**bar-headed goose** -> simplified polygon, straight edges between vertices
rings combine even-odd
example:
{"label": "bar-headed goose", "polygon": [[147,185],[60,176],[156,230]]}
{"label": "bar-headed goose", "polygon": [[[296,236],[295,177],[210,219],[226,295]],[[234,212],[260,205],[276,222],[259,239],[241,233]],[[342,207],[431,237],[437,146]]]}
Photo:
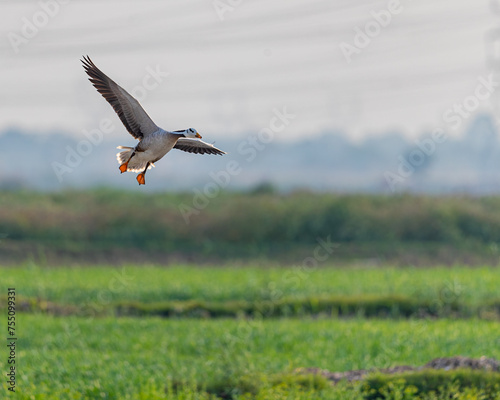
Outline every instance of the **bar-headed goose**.
{"label": "bar-headed goose", "polygon": [[196,154],[215,154],[220,155],[227,154],[208,143],[201,141],[201,135],[193,128],[177,131],[167,131],[157,126],[143,109],[138,101],[96,67],[87,55],[81,61],[90,81],[97,90],[111,105],[130,134],[140,142],[134,147],[119,146],[118,148],[124,150],[117,154],[121,173],[128,171],[140,172],[137,177],[139,185],[145,184],[145,172],[173,148]]}

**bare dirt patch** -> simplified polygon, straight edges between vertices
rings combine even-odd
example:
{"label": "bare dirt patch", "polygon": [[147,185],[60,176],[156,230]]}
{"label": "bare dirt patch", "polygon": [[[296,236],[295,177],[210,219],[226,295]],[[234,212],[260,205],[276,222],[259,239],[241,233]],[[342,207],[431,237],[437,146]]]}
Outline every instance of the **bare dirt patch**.
{"label": "bare dirt patch", "polygon": [[446,357],[434,359],[422,366],[417,367],[413,366],[398,366],[382,369],[378,369],[356,370],[340,372],[332,372],[327,370],[316,368],[301,368],[296,371],[302,374],[314,374],[321,375],[334,383],[337,383],[342,380],[353,381],[358,381],[364,379],[368,374],[376,372],[387,374],[394,374],[406,372],[419,371],[427,369],[441,369],[445,370],[464,369],[478,370],[500,372],[500,361],[492,358],[482,357],[477,359],[459,356],[454,357]]}

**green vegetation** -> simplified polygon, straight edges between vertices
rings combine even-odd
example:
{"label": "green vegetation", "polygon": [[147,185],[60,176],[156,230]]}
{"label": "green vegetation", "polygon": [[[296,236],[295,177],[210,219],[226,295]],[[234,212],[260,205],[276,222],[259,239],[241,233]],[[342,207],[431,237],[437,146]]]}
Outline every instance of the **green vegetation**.
{"label": "green vegetation", "polygon": [[437,260],[446,264],[457,263],[497,262],[500,252],[497,244],[500,240],[500,197],[451,197],[343,195],[319,194],[300,192],[284,195],[258,192],[253,194],[222,193],[201,210],[193,206],[193,193],[178,194],[126,192],[101,189],[87,192],[69,192],[46,194],[30,192],[3,193],[0,199],[0,221],[3,250],[7,259],[18,261],[30,256],[40,261],[85,259],[89,262],[99,260],[123,261],[128,259],[143,260],[145,256],[163,262],[177,258],[201,261],[227,259],[273,259],[287,261],[300,259],[311,255],[319,239],[334,242],[337,246],[329,259],[353,260],[368,259],[386,260],[403,264],[419,264]]}
{"label": "green vegetation", "polygon": [[391,396],[394,398],[397,392],[405,391],[410,395],[433,394],[446,398],[447,392],[455,393],[463,391],[467,388],[475,388],[477,398],[482,398],[478,396],[478,388],[480,388],[483,398],[500,398],[500,374],[495,372],[474,371],[458,369],[453,371],[435,370],[426,370],[415,372],[410,372],[393,375],[376,374],[366,379],[364,383],[367,395],[366,400],[384,399]]}
{"label": "green vegetation", "polygon": [[[361,295],[357,296],[318,296],[302,298],[283,298],[250,302],[243,300],[233,300],[221,302],[212,302],[201,300],[168,301],[147,303],[125,301],[94,303],[86,302],[80,306],[49,302],[43,299],[19,297],[19,310],[25,312],[43,312],[59,316],[66,315],[89,315],[104,316],[108,315],[123,316],[158,316],[170,318],[234,318],[238,317],[253,318],[300,317],[309,316],[336,317],[393,318],[419,318],[442,317],[468,318],[475,317],[490,319],[500,319],[500,301],[473,307],[457,302],[446,304],[438,304],[419,299],[414,300],[404,296],[373,296]],[[6,301],[0,301],[0,309],[6,309]]]}
{"label": "green vegetation", "polygon": [[[0,199],[0,248],[2,260],[0,287],[17,287],[18,354],[17,399],[238,399],[242,400],[307,399],[500,399],[498,372],[425,370],[389,375],[374,373],[357,382],[332,383],[322,376],[297,373],[312,368],[341,371],[408,365],[420,366],[437,357],[455,356],[500,358],[498,339],[500,307],[500,275],[494,267],[407,267],[429,264],[497,265],[500,254],[500,198],[440,198],[403,195],[395,197],[298,193],[286,195],[262,192],[250,194],[222,193],[186,223],[178,205],[192,206],[192,194],[150,194],[100,190],[46,194],[28,192],[4,193]],[[6,357],[0,356],[0,371],[7,371]],[[173,264],[182,259],[186,264],[165,268],[157,265]],[[382,264],[406,265],[402,268],[378,267]],[[5,291],[0,293],[0,309],[5,305]],[[323,241],[322,258],[314,254]],[[119,268],[95,262],[105,260]]]}
{"label": "green vegetation", "polygon": [[[44,315],[20,314],[18,318],[19,339],[18,346],[19,365],[16,398],[25,399],[172,399],[207,398],[206,391],[219,394],[230,393],[241,399],[297,398],[302,399],[364,399],[362,383],[327,386],[323,378],[293,377],[295,369],[302,367],[316,367],[336,371],[397,365],[422,365],[434,357],[460,354],[472,357],[488,356],[500,358],[500,348],[498,344],[498,323],[487,321],[458,321],[448,320],[424,321],[301,319],[257,320],[208,320],[141,318],[93,318],[71,317],[57,318]],[[0,357],[0,371],[6,371],[6,357]],[[486,374],[484,382],[494,382]],[[400,382],[396,390],[406,390]],[[443,377],[442,385],[448,384]]]}
{"label": "green vegetation", "polygon": [[[498,340],[498,315],[493,311],[478,318],[459,314],[495,302],[500,276],[496,268],[318,268],[309,270],[277,267],[196,267],[192,266],[160,267],[93,267],[47,268],[28,263],[21,266],[1,269],[0,288],[16,287],[17,297],[18,358],[17,398],[24,399],[238,399],[242,400],[287,399],[447,399],[498,399],[499,374],[479,371],[425,371],[387,376],[376,374],[357,382],[342,382],[334,386],[323,376],[298,374],[297,369],[310,368],[343,371],[407,365],[420,366],[437,357],[464,356],[478,358],[484,356],[500,359]],[[433,309],[434,315],[409,312],[397,302],[404,300],[406,306],[425,304]],[[136,305],[136,317],[117,316],[118,307]],[[165,305],[170,305],[174,318],[161,318],[150,315],[161,314]],[[211,306],[209,310],[181,309],[186,305]],[[250,304],[257,312],[247,312],[253,318],[245,318],[242,310]],[[6,357],[0,356],[0,371],[7,371]],[[44,312],[55,306],[60,307],[56,317]],[[339,307],[335,313],[324,307]],[[469,317],[457,320],[446,316]],[[31,313],[22,311],[31,307]]]}
{"label": "green vegetation", "polygon": [[292,296],[296,298],[327,295],[358,295],[405,296],[437,303],[458,301],[473,305],[495,300],[499,298],[500,276],[499,269],[491,267],[471,268],[463,267],[405,268],[383,267],[376,268],[366,267],[348,268],[338,267],[305,269],[300,266],[287,268],[275,267],[240,267],[229,264],[224,267],[181,265],[169,267],[148,266],[140,267],[129,265],[121,267],[99,266],[87,267],[48,268],[29,263],[15,267],[1,269],[0,284],[13,286],[20,282],[19,295],[70,304],[81,304],[91,301],[96,301],[103,296],[105,301],[136,301],[147,303],[171,300],[189,300],[224,301],[235,300],[260,301]]}
{"label": "green vegetation", "polygon": [[314,269],[292,268],[231,268],[182,266],[166,268],[158,267],[131,267],[114,268],[106,267],[40,268],[30,263],[23,267],[5,268],[0,283],[15,287],[17,282],[24,282],[17,292],[25,310],[50,312],[59,315],[69,314],[88,315],[151,315],[185,317],[230,317],[243,316],[272,317],[313,315],[404,318],[411,317],[474,317],[497,318],[500,312],[500,298],[498,291],[500,276],[496,268],[392,268],[318,268]]}
{"label": "green vegetation", "polygon": [[[245,194],[225,192],[210,201],[207,207],[190,215],[187,224],[179,206],[193,206],[193,194],[152,194],[104,190],[44,194],[31,192],[5,192],[0,199],[0,309],[5,307],[5,287],[17,288],[17,399],[172,399],[307,400],[433,399],[500,399],[500,373],[477,370],[421,370],[390,375],[374,372],[359,381],[332,384],[325,375],[311,375],[311,368],[339,371],[390,367],[402,365],[422,366],[435,357],[491,357],[499,359],[500,275],[495,267],[500,257],[500,198],[338,195],[299,192],[282,195],[263,190]],[[0,372],[7,371],[7,359],[0,350]],[[380,265],[403,265],[399,269]],[[470,268],[455,265],[476,265]]]}
{"label": "green vegetation", "polygon": [[419,303],[403,297],[384,297],[362,296],[353,297],[341,296],[333,297],[318,297],[297,299],[293,298],[286,298],[256,302],[234,301],[223,303],[209,303],[201,301],[167,302],[149,304],[133,303],[119,303],[116,307],[117,315],[129,315],[146,316],[157,315],[165,317],[182,317],[186,316],[193,317],[256,317],[260,318],[313,316],[321,315],[333,317],[390,317],[394,318],[416,316],[436,316],[438,311],[429,304]]}

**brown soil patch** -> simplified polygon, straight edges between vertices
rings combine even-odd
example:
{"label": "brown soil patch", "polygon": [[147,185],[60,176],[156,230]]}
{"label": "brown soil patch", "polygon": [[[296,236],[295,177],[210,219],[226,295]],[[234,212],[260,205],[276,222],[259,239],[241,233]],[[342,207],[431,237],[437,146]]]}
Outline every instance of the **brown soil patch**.
{"label": "brown soil patch", "polygon": [[318,374],[323,376],[334,383],[344,380],[351,381],[358,381],[364,379],[369,374],[375,372],[380,372],[386,374],[393,374],[414,371],[419,371],[425,369],[442,369],[446,370],[461,369],[466,369],[490,371],[500,372],[500,361],[492,358],[488,358],[484,356],[478,359],[457,356],[455,357],[449,357],[437,358],[432,360],[423,366],[418,367],[410,366],[398,366],[382,369],[356,370],[341,372],[333,372],[317,368],[301,368],[297,370],[298,373],[309,374]]}

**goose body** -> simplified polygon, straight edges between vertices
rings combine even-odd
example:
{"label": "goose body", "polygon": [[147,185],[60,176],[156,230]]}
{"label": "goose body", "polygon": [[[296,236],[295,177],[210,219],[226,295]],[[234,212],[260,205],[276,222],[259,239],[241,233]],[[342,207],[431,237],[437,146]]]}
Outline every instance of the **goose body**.
{"label": "goose body", "polygon": [[[160,128],[155,132],[147,136],[143,139],[134,147],[119,146],[118,149],[125,149],[117,154],[117,159],[120,165],[123,165],[128,160],[127,171],[139,172],[143,170],[149,162],[149,170],[152,164],[160,159],[168,153],[176,145],[177,141],[181,138],[180,134],[166,131]],[[133,157],[131,157],[132,153],[135,153]]]}
{"label": "goose body", "polygon": [[201,140],[201,135],[193,128],[177,131],[167,131],[157,126],[143,109],[139,102],[126,91],[98,69],[87,55],[81,61],[90,81],[97,90],[108,102],[113,108],[129,133],[140,142],[135,147],[119,146],[122,151],[117,154],[117,159],[120,165],[119,169],[122,173],[127,171],[138,172],[137,180],[140,185],[145,184],[145,172],[173,148],[196,154],[215,154],[222,155],[226,153],[210,144]]}

